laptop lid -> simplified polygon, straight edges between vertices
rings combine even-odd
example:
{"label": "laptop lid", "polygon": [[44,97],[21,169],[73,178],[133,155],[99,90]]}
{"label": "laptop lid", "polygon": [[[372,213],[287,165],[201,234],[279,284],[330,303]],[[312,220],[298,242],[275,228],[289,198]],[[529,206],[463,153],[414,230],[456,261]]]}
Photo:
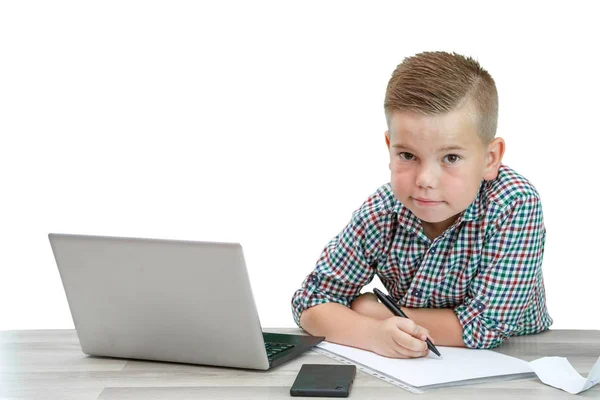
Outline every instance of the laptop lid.
{"label": "laptop lid", "polygon": [[90,355],[165,361],[258,369],[269,369],[262,332],[245,264],[242,248],[240,244],[56,234],[48,234],[83,352]]}

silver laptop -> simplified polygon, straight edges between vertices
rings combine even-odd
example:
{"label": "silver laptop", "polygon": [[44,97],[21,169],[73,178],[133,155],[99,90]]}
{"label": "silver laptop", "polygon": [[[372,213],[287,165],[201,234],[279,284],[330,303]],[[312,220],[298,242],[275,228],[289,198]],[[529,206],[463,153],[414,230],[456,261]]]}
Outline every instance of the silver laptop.
{"label": "silver laptop", "polygon": [[87,355],[187,363],[266,370],[281,364],[299,355],[324,339],[320,337],[266,333],[262,332],[245,264],[242,247],[238,244],[56,234],[49,234],[49,238],[82,349]]}

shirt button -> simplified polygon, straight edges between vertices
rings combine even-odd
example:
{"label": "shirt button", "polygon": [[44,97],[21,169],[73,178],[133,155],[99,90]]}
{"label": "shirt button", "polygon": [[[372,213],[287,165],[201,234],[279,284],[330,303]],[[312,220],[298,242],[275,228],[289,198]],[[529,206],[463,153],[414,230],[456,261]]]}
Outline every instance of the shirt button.
{"label": "shirt button", "polygon": [[485,305],[484,304],[480,302],[476,302],[475,307],[476,305],[476,307],[479,311],[483,311],[485,309]]}
{"label": "shirt button", "polygon": [[430,254],[435,254],[435,250],[436,252],[435,248],[430,249]]}
{"label": "shirt button", "polygon": [[310,279],[311,282],[315,284],[317,284],[319,280],[317,277],[318,276],[312,275]]}
{"label": "shirt button", "polygon": [[417,297],[421,297],[422,295],[422,291],[418,289],[416,289],[412,291],[413,296]]}

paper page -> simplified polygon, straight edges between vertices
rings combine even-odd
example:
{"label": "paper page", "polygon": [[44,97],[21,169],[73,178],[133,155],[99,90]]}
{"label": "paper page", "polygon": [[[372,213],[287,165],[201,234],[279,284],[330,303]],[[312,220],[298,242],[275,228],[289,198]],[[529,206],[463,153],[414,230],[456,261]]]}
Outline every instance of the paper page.
{"label": "paper page", "polygon": [[441,359],[432,353],[428,357],[412,359],[394,359],[381,356],[372,352],[327,342],[321,342],[317,346],[375,370],[398,380],[417,387],[421,387],[481,378],[526,373],[533,373],[528,362],[488,350],[477,350],[462,348],[436,346],[442,355]]}
{"label": "paper page", "polygon": [[529,363],[541,381],[546,384],[563,390],[573,394],[577,394],[588,389],[597,384],[600,380],[600,356],[585,380],[564,357],[545,357],[533,361]]}

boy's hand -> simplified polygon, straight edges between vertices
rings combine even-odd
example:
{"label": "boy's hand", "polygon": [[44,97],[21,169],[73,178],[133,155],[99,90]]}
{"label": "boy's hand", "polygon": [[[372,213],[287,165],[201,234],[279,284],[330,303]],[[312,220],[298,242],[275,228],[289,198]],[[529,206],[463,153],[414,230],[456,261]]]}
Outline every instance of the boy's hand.
{"label": "boy's hand", "polygon": [[380,321],[375,330],[371,341],[370,350],[380,355],[392,358],[417,358],[426,356],[430,353],[425,341],[427,337],[433,342],[428,330],[415,324],[412,320],[399,317],[392,317],[385,320]]}

